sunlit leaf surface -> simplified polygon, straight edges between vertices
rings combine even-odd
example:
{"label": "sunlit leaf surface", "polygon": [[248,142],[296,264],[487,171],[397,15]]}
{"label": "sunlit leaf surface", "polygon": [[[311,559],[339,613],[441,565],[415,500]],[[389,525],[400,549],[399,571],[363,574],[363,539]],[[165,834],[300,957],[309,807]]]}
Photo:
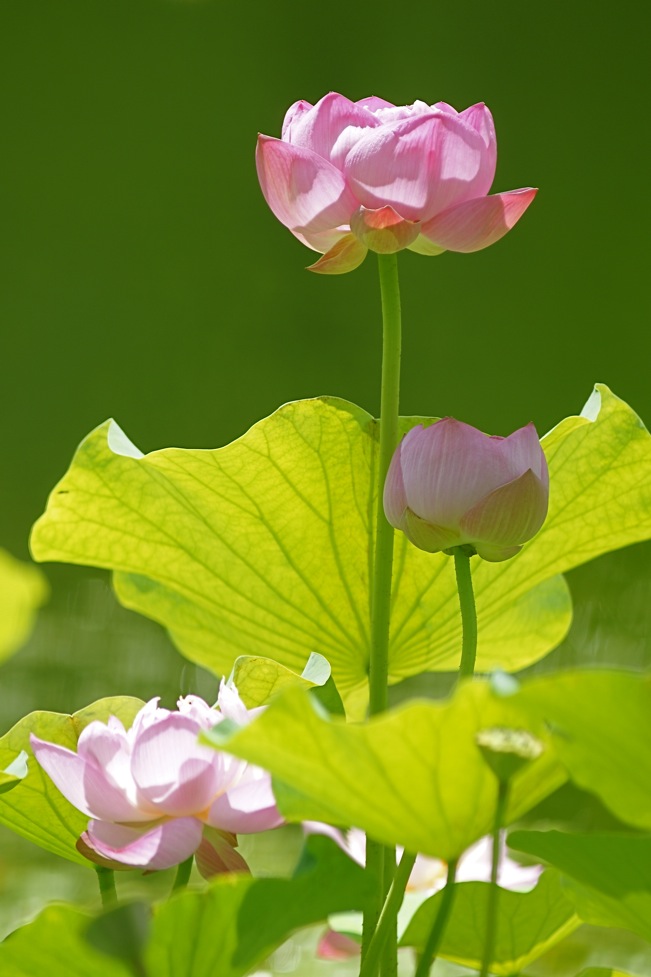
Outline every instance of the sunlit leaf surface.
{"label": "sunlit leaf surface", "polygon": [[[297,689],[291,689],[275,700],[256,721],[229,736],[221,725],[205,736],[214,743],[235,754],[267,768],[277,778],[274,787],[280,807],[293,820],[321,820],[364,828],[377,840],[446,859],[456,856],[491,829],[497,782],[476,745],[475,736],[480,729],[500,725],[528,728],[544,740],[545,729],[511,700],[494,696],[487,682],[464,683],[452,700],[443,704],[415,702],[362,725],[329,719],[314,707],[311,697]],[[550,749],[513,779],[511,817],[523,813],[562,783],[566,776]]]}
{"label": "sunlit leaf surface", "polygon": [[[547,951],[580,925],[573,904],[564,897],[557,872],[550,871],[543,874],[535,889],[526,893],[504,890],[500,893],[496,940],[491,972],[500,977],[505,977],[517,973],[529,963]],[[487,902],[490,886],[483,882],[460,883],[456,888],[452,914],[448,923],[439,951],[440,955],[468,967],[480,969],[486,934]],[[443,894],[439,892],[420,907],[414,916],[401,941],[402,945],[424,949],[440,906]]]}
{"label": "sunlit leaf surface", "polygon": [[29,739],[30,733],[75,750],[78,738],[83,728],[94,720],[106,721],[111,714],[120,718],[127,727],[143,704],[140,700],[129,697],[114,697],[101,700],[71,715],[48,712],[35,712],[22,719],[0,739],[0,768],[4,769],[24,750],[28,755],[26,776],[10,791],[0,794],[0,822],[36,844],[56,854],[87,866],[91,864],[75,849],[76,840],[87,827],[88,819],[67,801],[42,770],[31,753]]}
{"label": "sunlit leaf surface", "polygon": [[[268,656],[299,673],[313,650],[325,655],[350,712],[360,716],[365,703],[369,639],[369,528],[373,526],[377,423],[362,409],[340,400],[326,398],[287,404],[230,445],[216,450],[167,449],[143,456],[112,421],[87,436],[33,531],[32,547],[35,558],[94,565],[114,569],[117,594],[125,604],[165,624],[184,654],[220,675],[228,673],[237,655]],[[565,419],[543,440],[551,474],[550,513],[542,532],[515,558],[497,565],[472,560],[479,615],[479,668],[519,668],[541,657],[563,638],[570,621],[569,596],[561,572],[609,550],[651,536],[651,438],[633,411],[601,385],[581,416]],[[459,659],[460,629],[452,562],[447,556],[420,552],[399,535],[396,548],[390,676],[392,682],[427,669],[455,669]],[[421,418],[403,421],[405,430]]]}
{"label": "sunlit leaf surface", "polygon": [[0,662],[22,646],[31,631],[37,610],[47,597],[48,591],[47,584],[41,572],[35,567],[16,560],[4,551],[0,549]]}

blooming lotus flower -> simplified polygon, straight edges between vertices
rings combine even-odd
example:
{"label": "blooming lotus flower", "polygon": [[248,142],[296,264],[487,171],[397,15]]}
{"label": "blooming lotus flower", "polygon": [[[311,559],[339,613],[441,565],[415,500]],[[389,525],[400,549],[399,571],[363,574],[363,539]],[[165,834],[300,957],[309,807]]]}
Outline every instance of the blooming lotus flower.
{"label": "blooming lotus flower", "polygon": [[338,93],[330,93],[313,105],[301,99],[286,112],[280,139],[259,135],[256,158],[261,189],[273,213],[303,244],[324,255],[310,270],[325,273],[343,273],[357,268],[369,250],[390,254],[405,248],[427,255],[438,255],[444,251],[473,252],[491,245],[512,229],[538,192],[530,187],[488,196],[496,169],[496,140],[491,113],[482,102],[459,112],[445,102],[399,106],[373,96],[353,102]]}
{"label": "blooming lotus flower", "polygon": [[445,418],[428,427],[417,426],[406,435],[393,456],[385,484],[384,509],[389,523],[406,534],[412,543],[429,552],[446,551],[454,547],[468,544],[485,560],[497,562],[510,558],[542,527],[548,508],[549,479],[546,460],[533,425],[529,424],[505,438],[489,436],[470,426],[451,418]]}
{"label": "blooming lotus flower", "polygon": [[246,863],[234,849],[237,833],[252,833],[279,826],[282,820],[275,805],[269,775],[261,769],[198,742],[199,733],[227,718],[243,725],[260,710],[247,710],[234,687],[222,683],[216,709],[195,695],[179,699],[177,712],[158,707],[158,698],[152,699],[138,712],[129,730],[114,716],[105,723],[93,721],[80,734],[76,752],[31,735],[31,745],[37,761],[69,802],[91,819],[80,840],[79,848],[91,858],[149,870],[170,868],[197,853],[197,865],[206,874],[227,870],[247,870]]}

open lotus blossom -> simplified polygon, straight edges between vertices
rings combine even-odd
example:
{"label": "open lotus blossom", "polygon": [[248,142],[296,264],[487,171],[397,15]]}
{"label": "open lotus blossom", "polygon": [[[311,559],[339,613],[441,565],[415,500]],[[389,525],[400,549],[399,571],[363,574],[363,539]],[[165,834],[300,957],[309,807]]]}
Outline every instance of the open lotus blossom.
{"label": "open lotus blossom", "polygon": [[363,261],[369,249],[381,253],[392,253],[406,248],[429,256],[446,251],[473,252],[493,244],[511,229],[531,203],[537,191],[529,187],[488,196],[496,170],[496,141],[492,115],[482,102],[459,112],[445,102],[397,106],[379,97],[368,97],[354,102],[332,91],[314,105],[298,100],[286,113],[280,139],[259,135],[256,158],[262,193],[275,216],[304,244],[325,256],[310,267],[314,271],[333,274],[351,271]]}
{"label": "open lotus blossom", "polygon": [[389,523],[404,532],[413,544],[429,552],[446,551],[456,546],[469,545],[486,561],[500,562],[514,556],[526,541],[533,537],[543,525],[548,510],[549,478],[546,460],[533,423],[523,427],[507,437],[489,436],[469,425],[451,418],[445,418],[428,427],[417,426],[406,435],[394,453],[385,484],[384,509]]}
{"label": "open lotus blossom", "polygon": [[216,708],[194,695],[179,699],[177,712],[158,707],[157,697],[141,708],[128,731],[117,717],[110,717],[107,723],[93,721],[81,732],[76,751],[30,736],[35,758],[68,801],[91,819],[80,840],[80,850],[95,860],[151,870],[172,867],[197,853],[197,865],[207,876],[219,871],[248,870],[245,862],[235,850],[237,833],[254,833],[282,824],[271,789],[270,776],[263,770],[198,742],[198,734],[227,718],[243,726],[261,710],[247,710],[234,687],[222,682]]}
{"label": "open lotus blossom", "polygon": [[[407,894],[417,895],[409,907],[411,917],[418,904],[444,887],[447,876],[447,864],[441,860],[418,854],[406,888]],[[460,857],[456,874],[456,882],[490,881],[492,858],[492,839],[486,836],[473,845]],[[498,883],[501,887],[516,891],[526,891],[535,887],[543,868],[539,864],[524,866],[518,863],[502,851],[498,875]],[[309,833],[324,834],[331,838],[358,864],[365,866],[365,833],[356,827],[345,832],[320,822],[304,822],[304,830]],[[360,942],[345,933],[328,928],[319,941],[316,955],[323,959],[344,960],[360,953]],[[500,845],[504,848],[505,832],[501,832]],[[398,858],[402,856],[403,849],[398,847],[397,852]]]}

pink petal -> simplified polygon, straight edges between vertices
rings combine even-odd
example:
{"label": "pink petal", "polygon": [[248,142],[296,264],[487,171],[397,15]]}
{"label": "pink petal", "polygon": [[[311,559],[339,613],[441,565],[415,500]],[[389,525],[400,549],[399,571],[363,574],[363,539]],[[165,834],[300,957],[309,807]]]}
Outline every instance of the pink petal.
{"label": "pink petal", "polygon": [[383,502],[385,514],[388,522],[395,528],[401,528],[402,520],[408,505],[403,480],[401,462],[401,450],[404,443],[404,438],[394,452],[388,471],[384,489]]}
{"label": "pink petal", "polygon": [[[485,836],[468,849],[460,858],[456,878],[458,882],[475,881],[490,882],[492,851],[492,839]],[[504,888],[523,891],[534,887],[542,871],[542,865],[524,866],[516,862],[506,854],[502,855],[498,876],[498,884]],[[501,845],[504,846],[505,831],[501,831]]]}
{"label": "pink petal", "polygon": [[535,535],[544,523],[548,506],[548,491],[539,478],[529,469],[518,478],[494,490],[466,513],[461,521],[461,528],[464,535],[473,542],[479,552],[478,541],[502,547],[520,546]]}
{"label": "pink petal", "polygon": [[283,123],[281,133],[282,140],[288,142],[292,142],[292,130],[295,124],[298,124],[305,114],[313,108],[312,104],[304,100],[297,100],[286,112]]}
{"label": "pink petal", "polygon": [[276,217],[293,232],[304,233],[328,231],[348,222],[351,214],[357,209],[358,205],[341,172],[329,162],[310,150],[292,145],[277,139],[261,135],[258,139],[256,154],[256,163],[260,184],[267,203]]}
{"label": "pink petal", "polygon": [[[331,92],[325,96],[310,110],[296,112],[288,128],[291,144],[312,151],[340,168],[345,153],[356,140],[364,129],[377,126],[379,122],[371,111],[366,107],[353,102],[338,93]],[[348,134],[344,136],[345,130],[350,130]]]}
{"label": "pink petal", "polygon": [[177,701],[177,707],[180,714],[187,716],[197,724],[197,726],[203,729],[209,729],[220,721],[221,717],[218,710],[209,706],[201,697],[194,695],[189,695],[181,698]]}
{"label": "pink petal", "polygon": [[71,750],[56,744],[41,740],[32,733],[30,737],[30,744],[35,757],[41,767],[66,799],[78,810],[90,817],[95,816],[91,811],[87,803],[84,782],[86,767],[86,761]]}
{"label": "pink petal", "polygon": [[410,541],[419,548],[429,552],[439,552],[461,544],[464,540],[458,531],[428,522],[420,518],[411,509],[407,509],[401,527]]}
{"label": "pink petal", "polygon": [[507,460],[513,478],[517,477],[528,469],[532,470],[547,489],[549,485],[549,475],[547,462],[534,425],[530,423],[514,432],[501,442],[500,449]]}
{"label": "pink petal", "polygon": [[196,740],[200,727],[190,717],[171,712],[166,718],[142,731],[133,747],[132,764],[133,776],[142,797],[162,814],[180,817],[199,813],[207,807],[219,789],[219,774],[215,751]]}
{"label": "pink petal", "polygon": [[418,237],[420,229],[419,224],[404,220],[400,216],[392,207],[388,206],[375,210],[370,210],[361,206],[359,211],[352,216],[350,224],[351,230],[362,243],[369,249],[377,253],[394,253],[407,247]]}
{"label": "pink petal", "polygon": [[201,822],[194,818],[177,818],[156,825],[148,829],[141,829],[99,821],[90,821],[87,832],[82,835],[82,840],[104,858],[112,859],[127,865],[153,870],[162,870],[176,865],[190,857],[197,849],[201,841],[203,826]]}
{"label": "pink petal", "polygon": [[484,141],[487,150],[486,177],[490,174],[490,181],[485,192],[489,190],[495,175],[497,152],[495,129],[492,115],[485,103],[477,103],[459,113],[459,117],[469,124],[477,131]]}
{"label": "pink petal", "polygon": [[344,933],[340,933],[328,928],[317,944],[316,956],[320,959],[327,960],[342,961],[359,956],[361,952],[361,948],[360,943]]}
{"label": "pink petal", "polygon": [[438,214],[422,226],[422,233],[438,246],[448,250],[468,253],[480,250],[496,242],[508,232],[517,222],[535,197],[537,190],[530,188],[518,190],[465,201]]}
{"label": "pink petal", "polygon": [[61,746],[41,740],[32,734],[30,740],[35,757],[40,765],[66,799],[75,807],[87,816],[100,819],[137,821],[151,819],[150,813],[140,811],[128,798],[125,793],[110,782],[102,769],[83,757]]}
{"label": "pink petal", "polygon": [[351,271],[358,267],[364,260],[369,251],[360,240],[350,232],[338,240],[317,262],[309,266],[307,270],[323,274],[343,274]]}
{"label": "pink petal", "polygon": [[454,204],[485,194],[492,180],[487,150],[482,137],[467,123],[457,116],[431,109],[425,114],[417,113],[408,118],[363,133],[346,158],[343,170],[359,202],[371,210],[390,204],[404,219],[427,221],[434,215]]}
{"label": "pink petal", "polygon": [[498,447],[504,439],[489,437],[471,426],[451,418],[444,418],[425,429],[420,426],[411,430],[403,441],[401,451],[402,474],[408,505],[414,514],[435,526],[456,530],[463,515],[492,491],[512,479],[509,467]]}
{"label": "pink petal", "polygon": [[386,100],[376,96],[369,96],[356,101],[355,104],[366,108],[370,111],[374,112],[379,109],[386,108],[391,108],[396,107],[390,102],[386,101]]}
{"label": "pink petal", "polygon": [[210,807],[206,820],[211,827],[235,833],[253,833],[277,827],[283,823],[283,819],[278,811],[272,791],[269,775],[257,768],[249,767],[247,773],[251,779],[217,797]]}
{"label": "pink petal", "polygon": [[331,250],[345,238],[349,237],[350,231],[348,225],[342,225],[341,227],[323,232],[315,232],[309,231],[299,232],[295,230],[291,233],[302,243],[313,250],[324,254]]}
{"label": "pink petal", "polygon": [[217,702],[222,718],[226,718],[236,723],[241,726],[248,724],[252,717],[242,700],[235,686],[223,680],[221,681]]}
{"label": "pink petal", "polygon": [[204,878],[209,879],[219,874],[230,873],[243,873],[250,874],[250,868],[242,856],[228,840],[215,831],[211,831],[209,840],[204,836],[197,850],[195,857],[197,868]]}

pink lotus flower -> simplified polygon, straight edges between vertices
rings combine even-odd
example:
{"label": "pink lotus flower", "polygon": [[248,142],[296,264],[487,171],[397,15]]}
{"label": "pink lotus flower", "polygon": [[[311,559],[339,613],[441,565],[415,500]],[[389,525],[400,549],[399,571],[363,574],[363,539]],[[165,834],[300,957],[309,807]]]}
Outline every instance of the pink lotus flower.
{"label": "pink lotus flower", "polygon": [[275,804],[269,775],[261,769],[198,742],[198,734],[227,718],[243,725],[260,711],[247,711],[235,689],[222,682],[217,708],[210,708],[203,699],[193,695],[178,700],[178,712],[160,708],[155,697],[138,712],[129,731],[113,716],[105,723],[93,721],[80,734],[76,753],[62,746],[31,736],[31,745],[38,762],[69,802],[91,819],[80,840],[80,849],[91,857],[149,870],[173,867],[197,852],[197,863],[205,874],[231,870],[248,870],[245,862],[234,849],[236,833],[252,833],[279,826],[282,821]]}
{"label": "pink lotus flower", "polygon": [[284,119],[281,139],[259,135],[256,155],[258,174],[263,193],[273,213],[303,244],[324,255],[310,270],[333,274],[347,272],[359,266],[369,250],[389,254],[406,248],[429,256],[446,251],[473,252],[491,245],[512,229],[538,192],[531,187],[488,196],[496,169],[496,140],[491,113],[482,102],[459,112],[443,101],[430,106],[421,101],[402,107],[373,96],[355,102],[331,92],[314,105],[301,100],[290,107]]}
{"label": "pink lotus flower", "polygon": [[510,558],[542,527],[548,508],[549,480],[546,460],[533,425],[529,424],[505,438],[488,436],[468,425],[451,418],[444,418],[425,429],[421,424],[410,431],[398,447],[391,462],[384,489],[384,509],[389,523],[406,534],[413,544],[433,553],[469,543],[484,560],[497,562]]}

